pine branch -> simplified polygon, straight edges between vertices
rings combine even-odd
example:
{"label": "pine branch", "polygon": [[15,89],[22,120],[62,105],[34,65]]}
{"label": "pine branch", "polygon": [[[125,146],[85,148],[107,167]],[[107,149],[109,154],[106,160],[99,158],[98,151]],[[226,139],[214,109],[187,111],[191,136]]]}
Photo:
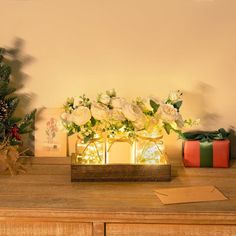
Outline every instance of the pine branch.
{"label": "pine branch", "polygon": [[12,88],[8,87],[8,82],[2,80],[2,82],[0,79],[0,98],[6,97],[7,96],[11,94],[17,90],[14,88]]}
{"label": "pine branch", "polygon": [[11,70],[10,66],[7,65],[1,62],[0,65],[0,78],[1,80],[9,82],[9,78],[11,73]]}
{"label": "pine branch", "polygon": [[34,110],[30,113],[25,116],[22,122],[19,126],[19,133],[22,134],[31,133],[33,131],[33,127],[32,127],[34,124],[35,119],[36,109]]}
{"label": "pine branch", "polygon": [[35,118],[36,110],[33,111],[25,116],[23,119],[18,117],[11,117],[16,109],[20,99],[16,96],[11,96],[17,89],[9,87],[11,72],[11,67],[4,63],[4,55],[6,50],[0,47],[0,106],[0,145],[5,141],[3,140],[8,140],[8,145],[18,145],[22,144],[21,138],[21,134],[31,133],[34,129],[34,122]]}

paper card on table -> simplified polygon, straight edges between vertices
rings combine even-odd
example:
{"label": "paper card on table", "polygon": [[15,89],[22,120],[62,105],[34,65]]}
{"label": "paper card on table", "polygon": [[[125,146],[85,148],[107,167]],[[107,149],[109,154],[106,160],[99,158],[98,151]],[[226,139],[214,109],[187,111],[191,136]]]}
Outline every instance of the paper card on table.
{"label": "paper card on table", "polygon": [[37,114],[36,119],[35,143],[35,156],[40,157],[63,157],[67,156],[67,136],[66,132],[62,129],[61,130],[60,116],[63,111],[61,108],[44,108]]}
{"label": "paper card on table", "polygon": [[188,203],[199,202],[210,201],[227,200],[227,198],[214,186],[194,186],[192,187],[188,187],[170,188],[156,189],[155,192],[163,204],[169,204]]}

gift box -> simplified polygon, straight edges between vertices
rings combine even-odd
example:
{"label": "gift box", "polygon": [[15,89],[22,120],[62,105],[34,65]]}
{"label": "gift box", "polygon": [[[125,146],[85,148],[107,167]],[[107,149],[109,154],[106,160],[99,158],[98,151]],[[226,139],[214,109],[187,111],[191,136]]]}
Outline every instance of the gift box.
{"label": "gift box", "polygon": [[185,140],[183,143],[183,162],[186,167],[219,167],[224,168],[229,167],[230,147],[230,142],[227,138],[229,134],[225,130],[221,129],[214,132],[194,132],[184,133]]}

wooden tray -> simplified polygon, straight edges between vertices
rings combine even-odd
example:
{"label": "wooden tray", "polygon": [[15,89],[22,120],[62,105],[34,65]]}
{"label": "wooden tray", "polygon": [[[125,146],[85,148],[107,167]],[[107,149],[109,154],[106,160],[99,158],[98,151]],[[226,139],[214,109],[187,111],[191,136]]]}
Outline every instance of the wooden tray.
{"label": "wooden tray", "polygon": [[171,164],[155,165],[151,165],[129,164],[114,164],[94,165],[72,164],[71,167],[71,181],[74,182],[98,181],[169,181],[171,178]]}

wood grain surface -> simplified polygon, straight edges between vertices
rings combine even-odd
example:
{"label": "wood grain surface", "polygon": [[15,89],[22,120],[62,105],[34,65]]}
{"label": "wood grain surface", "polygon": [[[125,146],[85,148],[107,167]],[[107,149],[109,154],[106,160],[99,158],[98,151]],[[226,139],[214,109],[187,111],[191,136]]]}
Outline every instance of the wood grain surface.
{"label": "wood grain surface", "polygon": [[146,165],[124,164],[109,164],[105,165],[71,165],[71,181],[76,182],[76,181],[80,182],[93,181],[122,181],[120,182],[127,181],[169,181],[171,177],[171,167],[169,164],[161,165]]}
{"label": "wood grain surface", "polygon": [[[106,234],[115,235],[121,228],[126,230],[120,231],[120,235],[184,235],[179,226],[185,225],[183,229],[195,229],[194,233],[199,228],[200,235],[213,235],[216,231],[215,235],[236,235],[230,232],[235,233],[236,217],[236,160],[232,161],[230,169],[195,168],[184,168],[179,157],[170,159],[172,166],[172,178],[170,182],[78,182],[72,183],[70,174],[70,158],[35,158],[29,166],[26,174],[15,176],[11,176],[4,174],[0,174],[0,235],[14,236],[23,235],[50,235],[55,236],[68,235],[101,235]],[[155,195],[154,190],[160,188],[191,186],[213,184],[230,199],[226,201],[170,205],[164,206]],[[157,234],[154,229],[163,229],[163,234]],[[142,234],[139,232],[148,232]]]}
{"label": "wood grain surface", "polygon": [[[121,236],[119,235],[126,236],[167,236],[171,235],[192,236],[199,236],[197,235],[206,236],[232,236],[236,235],[236,226],[214,225],[186,225],[156,224],[107,224],[106,236]],[[220,227],[220,232],[219,230]]]}

